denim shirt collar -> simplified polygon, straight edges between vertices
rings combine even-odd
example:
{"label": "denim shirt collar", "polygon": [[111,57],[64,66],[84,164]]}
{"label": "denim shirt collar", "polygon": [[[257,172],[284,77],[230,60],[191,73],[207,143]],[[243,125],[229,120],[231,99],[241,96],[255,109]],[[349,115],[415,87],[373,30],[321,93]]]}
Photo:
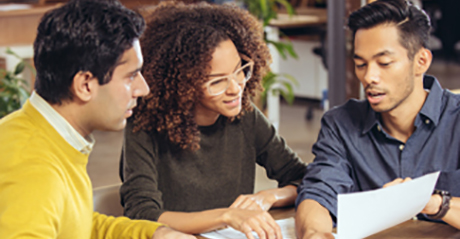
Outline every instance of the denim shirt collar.
{"label": "denim shirt collar", "polygon": [[[423,79],[423,83],[424,89],[428,91],[429,93],[422,108],[416,118],[415,125],[419,125],[420,121],[424,119],[430,119],[436,127],[438,123],[441,115],[443,100],[442,101],[443,94],[443,90],[441,86],[435,77],[427,75],[425,75]],[[377,125],[380,127],[380,113],[375,112],[367,101],[368,110],[363,123],[362,134],[368,133],[371,129]]]}

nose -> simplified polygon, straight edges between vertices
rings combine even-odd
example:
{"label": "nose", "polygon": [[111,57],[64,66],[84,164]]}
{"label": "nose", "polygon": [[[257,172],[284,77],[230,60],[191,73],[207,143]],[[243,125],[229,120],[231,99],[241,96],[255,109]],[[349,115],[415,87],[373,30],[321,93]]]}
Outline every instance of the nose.
{"label": "nose", "polygon": [[380,80],[380,71],[377,65],[375,64],[369,64],[367,67],[367,68],[364,73],[363,81],[362,83],[367,85],[372,84],[378,84]]}
{"label": "nose", "polygon": [[150,91],[149,87],[144,78],[142,74],[139,73],[139,76],[137,80],[137,84],[135,90],[134,88],[133,96],[136,97],[141,97],[147,95]]}
{"label": "nose", "polygon": [[227,94],[234,95],[239,94],[242,89],[242,86],[233,78],[231,78],[228,83],[229,85],[226,91]]}

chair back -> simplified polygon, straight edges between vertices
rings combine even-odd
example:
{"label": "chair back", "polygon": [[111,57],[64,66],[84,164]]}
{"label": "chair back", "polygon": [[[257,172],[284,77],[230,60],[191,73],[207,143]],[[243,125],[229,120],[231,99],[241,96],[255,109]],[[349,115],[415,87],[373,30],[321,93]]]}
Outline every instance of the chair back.
{"label": "chair back", "polygon": [[93,191],[93,196],[94,210],[102,214],[113,216],[123,216],[123,208],[121,204],[120,198],[119,191],[121,184],[120,183],[112,185],[95,188]]}

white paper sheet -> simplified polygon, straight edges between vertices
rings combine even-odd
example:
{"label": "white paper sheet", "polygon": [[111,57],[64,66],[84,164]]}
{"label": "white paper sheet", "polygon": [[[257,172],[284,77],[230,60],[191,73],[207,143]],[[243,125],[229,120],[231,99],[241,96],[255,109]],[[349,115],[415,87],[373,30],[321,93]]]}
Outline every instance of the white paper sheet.
{"label": "white paper sheet", "polygon": [[418,178],[408,182],[385,188],[370,191],[346,194],[338,194],[337,238],[344,238],[348,239],[363,238],[403,222],[413,217],[421,211],[428,202],[431,196],[438,178],[440,172],[435,172]]}
{"label": "white paper sheet", "polygon": [[[246,235],[232,228],[225,228],[227,229],[218,230],[206,233],[202,233],[201,236],[211,239],[246,239]],[[295,234],[295,224],[294,219],[293,217],[285,219],[277,220],[276,221],[281,229],[283,239],[296,239]],[[254,237],[257,239],[259,238],[256,233],[253,232]]]}

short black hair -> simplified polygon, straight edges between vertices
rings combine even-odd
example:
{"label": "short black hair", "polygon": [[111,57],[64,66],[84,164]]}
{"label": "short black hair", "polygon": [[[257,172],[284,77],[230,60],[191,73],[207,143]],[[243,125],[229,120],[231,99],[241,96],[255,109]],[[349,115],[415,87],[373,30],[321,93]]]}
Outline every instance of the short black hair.
{"label": "short black hair", "polygon": [[402,46],[408,50],[408,58],[412,60],[415,55],[422,47],[427,48],[431,26],[430,19],[428,15],[421,9],[404,0],[378,0],[362,7],[351,14],[348,20],[348,28],[352,31],[353,41],[356,33],[359,29],[369,29],[382,24],[394,24],[397,26],[399,33],[399,40]]}
{"label": "short black hair", "polygon": [[124,52],[132,47],[134,40],[139,39],[145,28],[145,22],[141,15],[126,8],[117,1],[72,0],[63,6],[48,12],[43,16],[39,24],[36,38],[34,44],[34,62],[37,72],[35,87],[36,92],[51,104],[61,104],[63,100],[72,100],[70,89],[74,76],[79,72],[91,72],[98,80],[99,84],[105,84],[110,81],[114,69]]}

